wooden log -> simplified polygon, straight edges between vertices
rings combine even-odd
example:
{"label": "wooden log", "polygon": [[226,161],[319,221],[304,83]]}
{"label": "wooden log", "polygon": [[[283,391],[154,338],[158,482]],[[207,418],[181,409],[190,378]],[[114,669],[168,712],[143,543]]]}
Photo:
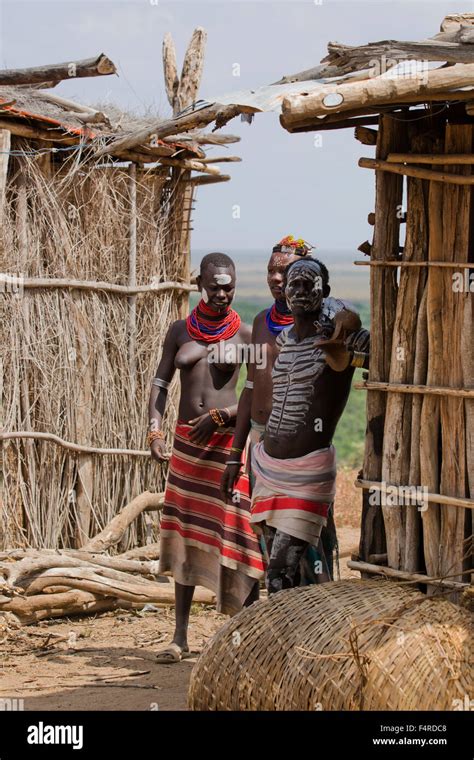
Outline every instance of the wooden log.
{"label": "wooden log", "polygon": [[204,56],[207,34],[203,27],[197,27],[193,33],[184,57],[177,95],[180,111],[188,107],[197,99],[197,94],[201,83],[204,61]]}
{"label": "wooden log", "polygon": [[220,156],[216,157],[210,157],[201,159],[201,163],[206,164],[217,163],[240,162],[242,161],[242,158],[237,156]]}
{"label": "wooden log", "polygon": [[41,83],[47,81],[56,83],[63,80],[109,75],[117,73],[115,65],[107,56],[102,54],[92,58],[71,62],[60,63],[22,69],[16,69],[0,70],[0,86],[14,86],[20,84],[26,84]]}
{"label": "wooden log", "polygon": [[[423,399],[420,420],[420,482],[431,492],[435,493],[440,491],[439,471],[440,417],[440,399],[435,395],[426,395]],[[441,327],[442,292],[446,284],[440,268],[429,268],[427,286],[427,325],[428,347],[427,385],[443,386],[443,339]],[[424,558],[428,576],[437,577],[439,573],[440,508],[437,502],[429,504],[428,509],[422,513],[423,541]],[[430,260],[443,260],[443,185],[437,182],[431,182],[429,192],[428,216],[429,234],[429,245],[428,254]],[[433,588],[428,586],[428,593],[433,593]]]}
{"label": "wooden log", "polygon": [[134,603],[110,597],[105,598],[99,595],[77,590],[69,590],[63,593],[43,594],[26,598],[17,597],[0,606],[0,611],[14,613],[23,625],[34,624],[44,619],[86,614],[93,614],[118,609],[134,609],[143,607],[143,603]]}
{"label": "wooden log", "polygon": [[190,283],[169,281],[161,283],[157,282],[138,286],[121,285],[106,282],[77,280],[65,278],[24,278],[0,273],[0,286],[9,286],[11,290],[20,286],[24,289],[66,289],[99,292],[103,291],[126,296],[137,294],[144,294],[174,290],[185,292],[196,292],[196,286]]}
{"label": "wooden log", "polygon": [[[466,453],[464,403],[463,398],[443,397],[440,402],[442,453],[440,480],[441,493],[461,497],[466,496]],[[462,345],[462,334],[464,323],[464,304],[467,299],[473,299],[470,293],[453,291],[451,278],[444,279],[442,315],[444,385],[462,386],[463,380]],[[443,210],[446,220],[443,226],[443,258],[463,264],[469,261],[469,229],[472,206],[472,193],[468,188],[445,185],[443,189]],[[464,514],[455,508],[442,504],[441,511],[440,540],[440,574],[452,574],[458,582],[462,580],[464,545]],[[446,139],[445,150],[446,154],[472,153],[474,146],[474,125],[447,123],[446,128]],[[461,164],[452,169],[462,174],[469,174],[474,184],[471,165]],[[455,595],[451,601],[457,601]]]}
{"label": "wooden log", "polygon": [[150,450],[138,450],[118,448],[101,448],[79,444],[67,441],[52,433],[40,432],[35,432],[28,430],[23,431],[2,431],[0,434],[0,440],[17,439],[34,439],[50,441],[67,449],[73,451],[80,453],[86,453],[104,455],[116,455],[137,456],[150,457]]}
{"label": "wooden log", "polygon": [[372,246],[368,240],[364,242],[360,245],[359,245],[357,250],[361,251],[365,255],[371,256]]}
{"label": "wooden log", "polygon": [[126,559],[147,560],[154,560],[159,559],[160,553],[160,543],[152,543],[145,546],[135,547],[117,556],[120,558]]}
{"label": "wooden log", "polygon": [[[425,284],[417,319],[416,330],[413,383],[425,387],[427,372],[428,350],[427,319],[427,288]],[[411,573],[422,566],[421,537],[421,517],[417,509],[407,508],[406,527],[405,558],[404,569]],[[423,399],[421,394],[415,393],[412,398],[409,483],[421,483],[420,456],[420,442],[421,414]]]}
{"label": "wooden log", "polygon": [[410,177],[415,177],[430,180],[441,183],[464,185],[474,185],[474,175],[459,175],[454,173],[437,171],[408,166],[404,164],[396,164],[369,158],[360,158],[358,163],[359,167],[381,170]]}
{"label": "wooden log", "polygon": [[142,511],[151,509],[155,510],[161,508],[163,501],[164,493],[151,493],[147,491],[136,497],[120,511],[104,529],[86,544],[83,548],[84,551],[93,552],[97,552],[104,551],[121,540],[126,530],[130,524]]}
{"label": "wooden log", "polygon": [[387,162],[392,163],[410,163],[417,164],[450,165],[455,165],[474,164],[474,154],[426,154],[395,153],[387,155]]}
{"label": "wooden log", "polygon": [[[464,383],[474,388],[474,308],[473,299],[465,299],[464,310],[464,325],[461,340],[461,349]],[[466,467],[468,484],[467,485],[470,498],[474,501],[474,400],[465,399],[466,441]],[[465,527],[466,537],[466,554],[472,553],[467,559],[465,564],[469,567],[473,566],[472,558],[474,527],[474,511],[470,520],[466,521]],[[471,226],[471,240],[474,241],[474,220]]]}
{"label": "wooden log", "polygon": [[454,262],[439,261],[411,262],[399,260],[395,261],[372,261],[368,262],[359,260],[352,262],[356,265],[361,266],[398,267],[402,268],[407,267],[424,267],[428,268],[432,267],[439,268],[463,270],[467,270],[467,267],[463,267],[459,264]]}
{"label": "wooden log", "polygon": [[[426,279],[426,270],[420,269],[413,270],[401,269],[392,342],[392,348],[389,378],[390,385],[405,385],[413,383],[416,334],[412,322],[418,313]],[[409,483],[412,398],[404,393],[388,393],[386,408],[383,446],[382,481],[392,484]],[[403,256],[406,261],[423,260],[427,257],[428,235],[425,210],[425,188],[421,180],[410,178],[407,184],[407,211],[406,236]],[[406,510],[401,506],[384,506],[383,510],[387,545],[388,566],[397,569],[405,569],[406,535]],[[414,145],[421,139],[416,133],[417,127],[410,124],[409,134]],[[417,507],[408,508],[416,512],[410,517],[416,517]]]}
{"label": "wooden log", "polygon": [[216,176],[220,175],[220,171],[218,167],[209,166],[199,161],[191,159],[182,159],[160,158],[160,163],[166,166],[175,167],[184,170],[190,170],[202,172],[211,175]]}
{"label": "wooden log", "polygon": [[[371,333],[371,356],[369,381],[382,382],[388,380],[397,292],[397,283],[393,270],[372,268],[370,283],[371,307],[371,324],[378,327]],[[376,172],[376,185],[375,223],[372,250],[372,260],[397,258],[399,245],[399,220],[396,213],[402,203],[403,193],[402,180],[399,176]],[[367,399],[367,425],[363,471],[365,480],[381,480],[382,470],[383,436],[386,401],[384,393],[370,392]],[[385,553],[386,547],[382,512],[379,506],[370,504],[367,491],[363,496],[360,549],[359,556],[366,560],[369,555]],[[403,150],[407,139],[406,125],[401,124],[388,116],[381,116],[380,121],[376,154],[378,159],[385,159],[390,152]]]}
{"label": "wooden log", "polygon": [[376,145],[377,141],[377,131],[363,126],[357,126],[354,131],[354,135],[356,139],[360,142],[365,145]]}
{"label": "wooden log", "polygon": [[162,138],[165,143],[169,142],[173,142],[177,143],[190,141],[195,142],[199,145],[225,145],[235,143],[241,140],[240,136],[228,134],[198,133],[195,133],[191,132],[171,135],[166,136]]}
{"label": "wooden log", "polygon": [[432,577],[419,573],[410,573],[379,565],[359,561],[349,560],[347,563],[348,568],[358,570],[363,573],[375,574],[398,579],[415,583],[432,584],[436,587],[455,589],[462,591],[469,585],[466,583],[460,583],[443,578]]}
{"label": "wooden log", "polygon": [[[448,93],[454,89],[471,85],[474,80],[474,46],[470,52],[471,62],[423,72],[409,77],[394,79],[378,76],[363,82],[323,85],[319,91],[311,93],[289,95],[282,100],[282,114],[286,124],[331,113],[341,113],[366,106],[398,104],[408,98],[419,98],[419,102],[427,102],[432,94]],[[455,93],[451,93],[450,97],[455,98]]]}
{"label": "wooden log", "polygon": [[[74,325],[75,338],[74,365],[75,402],[74,407],[74,438],[81,444],[85,444],[90,434],[93,420],[92,413],[92,396],[93,382],[91,362],[91,356],[92,346],[89,338],[87,318],[84,312],[84,304],[80,292],[76,291],[72,293],[71,312],[71,318]],[[89,537],[92,513],[92,506],[94,479],[94,463],[92,454],[83,452],[77,457],[77,475],[74,489],[75,495],[73,506],[75,513],[75,519],[74,542],[76,547],[81,547],[88,541]]]}
{"label": "wooden log", "polygon": [[387,40],[379,41],[360,46],[350,46],[335,42],[328,43],[328,55],[321,61],[339,68],[340,73],[362,69],[368,66],[374,67],[374,62],[380,63],[385,60],[389,66],[392,59],[398,62],[406,60],[431,61],[440,61],[458,64],[468,64],[474,62],[474,48],[468,45],[440,40],[433,38],[428,40],[418,41],[401,41]]}
{"label": "wooden log", "polygon": [[446,387],[437,387],[414,383],[413,384],[387,383],[365,381],[354,384],[355,389],[368,390],[375,390],[384,392],[388,392],[419,395],[434,395],[443,397],[447,396],[461,398],[474,399],[474,390],[470,389],[461,389]]}
{"label": "wooden log", "polygon": [[191,177],[188,181],[189,184],[197,186],[229,181],[231,179],[230,175],[221,175],[217,177],[213,177],[205,175],[200,175]]}
{"label": "wooden log", "polygon": [[172,108],[174,114],[178,113],[179,109],[178,96],[179,80],[177,70],[176,51],[173,39],[171,33],[166,32],[163,39],[162,54],[165,87],[169,103]]}
{"label": "wooden log", "polygon": [[[129,288],[134,288],[137,283],[136,273],[137,261],[137,179],[136,166],[133,162],[129,167],[129,179],[128,183],[129,193],[129,213],[128,236],[128,284]],[[132,396],[135,397],[136,387],[136,332],[137,296],[135,294],[128,297],[128,362],[130,385]]]}
{"label": "wooden log", "polygon": [[0,129],[0,225],[2,221],[7,181],[9,160],[9,154],[11,143],[11,134],[9,130],[4,129]]}

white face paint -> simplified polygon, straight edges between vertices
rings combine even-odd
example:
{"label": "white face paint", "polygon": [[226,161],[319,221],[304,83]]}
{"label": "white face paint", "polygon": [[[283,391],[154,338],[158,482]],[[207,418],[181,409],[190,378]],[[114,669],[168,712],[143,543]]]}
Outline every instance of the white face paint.
{"label": "white face paint", "polygon": [[209,301],[209,298],[206,290],[203,288],[201,292],[202,300],[206,303],[210,302]]}
{"label": "white face paint", "polygon": [[227,285],[231,283],[231,276],[228,274],[216,274],[215,276],[214,274],[214,279],[218,285]]}

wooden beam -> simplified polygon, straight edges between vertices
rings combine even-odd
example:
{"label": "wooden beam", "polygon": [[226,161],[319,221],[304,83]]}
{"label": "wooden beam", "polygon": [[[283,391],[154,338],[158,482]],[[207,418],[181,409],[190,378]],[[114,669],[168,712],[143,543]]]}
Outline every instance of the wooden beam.
{"label": "wooden beam", "polygon": [[[323,85],[319,91],[313,93],[288,95],[282,101],[282,114],[285,126],[312,117],[323,116],[330,113],[341,113],[366,106],[397,104],[408,99],[418,99],[419,102],[428,101],[431,95],[442,95],[456,99],[456,94],[450,91],[474,84],[474,62],[473,62],[424,72],[410,77],[393,79],[378,76],[363,82]],[[474,45],[471,55],[474,61]]]}
{"label": "wooden beam", "polygon": [[205,158],[201,159],[201,163],[205,164],[216,163],[240,162],[241,162],[243,158],[236,156],[220,156],[218,157],[213,157]]}
{"label": "wooden beam", "polygon": [[188,181],[189,184],[198,186],[211,184],[228,181],[231,179],[230,175],[211,176],[205,175],[200,175],[192,177]]}
{"label": "wooden beam", "polygon": [[164,142],[195,142],[200,145],[205,145],[209,144],[214,145],[225,145],[239,142],[241,140],[240,136],[228,134],[196,133],[191,132],[189,133],[185,133],[169,135],[162,138]]}
{"label": "wooden beam", "polygon": [[[437,493],[426,492],[423,497],[425,501],[437,504],[443,504],[468,509],[474,509],[474,501],[472,500],[459,497],[454,497]],[[353,484],[358,488],[365,490],[373,490],[385,493],[391,493],[386,489],[399,488],[408,488],[400,484],[393,484],[376,481],[357,479]],[[419,489],[422,486],[412,486]]]}
{"label": "wooden beam", "polygon": [[199,88],[201,82],[204,62],[204,56],[207,34],[203,27],[197,27],[193,33],[184,57],[177,95],[180,111],[189,106],[196,101]]}
{"label": "wooden beam", "polygon": [[0,70],[0,86],[14,86],[20,84],[30,84],[47,82],[58,82],[62,80],[109,75],[117,73],[114,63],[102,53],[96,57],[72,62],[68,62],[21,69]]}
{"label": "wooden beam", "polygon": [[160,158],[159,161],[162,165],[178,168],[185,170],[190,170],[197,171],[216,176],[220,174],[220,168],[206,165],[200,161],[191,159],[180,159]]}
{"label": "wooden beam", "polygon": [[363,126],[356,126],[355,128],[354,135],[357,140],[363,144],[368,145],[376,145],[377,139],[377,131]]}
{"label": "wooden beam", "polygon": [[431,170],[408,166],[404,164],[397,164],[375,159],[367,158],[360,158],[358,164],[361,168],[367,168],[421,179],[425,179],[441,183],[461,185],[474,185],[474,175],[460,175],[452,173]]}
{"label": "wooden beam", "polygon": [[394,153],[388,155],[386,160],[390,163],[403,163],[424,164],[447,165],[453,165],[474,164],[474,154],[426,154]]}
{"label": "wooden beam", "polygon": [[410,573],[375,564],[352,560],[347,561],[347,567],[364,573],[374,574],[416,583],[440,585],[440,587],[444,587],[461,591],[469,587],[470,584],[451,581],[445,578],[437,578],[418,573]]}
{"label": "wooden beam", "polygon": [[389,382],[375,382],[363,381],[365,382],[355,383],[353,387],[362,390],[371,390],[389,392],[411,394],[447,396],[456,397],[460,397],[474,399],[474,389],[453,388],[436,386],[430,386],[414,384],[405,384]]}
{"label": "wooden beam", "polygon": [[4,205],[8,171],[9,159],[9,154],[11,143],[11,136],[10,131],[1,128],[0,133],[0,224],[2,219]]}
{"label": "wooden beam", "polygon": [[374,67],[374,60],[380,65],[383,60],[387,61],[386,68],[391,67],[391,60],[395,59],[397,63],[404,60],[427,61],[439,61],[457,64],[465,64],[474,63],[474,49],[472,45],[433,39],[429,39],[422,41],[405,41],[383,40],[360,46],[351,46],[331,41],[328,45],[328,55],[321,61],[335,67],[341,73],[363,69],[369,67]]}
{"label": "wooden beam", "polygon": [[[66,289],[113,293],[125,296],[137,294],[143,294],[173,290],[185,292],[192,292],[196,290],[196,285],[183,282],[166,281],[159,283],[152,283],[145,285],[137,285],[133,286],[116,284],[103,281],[89,281],[64,278],[22,278],[0,273],[0,284],[3,288],[3,293],[16,292],[21,288],[28,289]],[[221,178],[209,178],[216,181]]]}

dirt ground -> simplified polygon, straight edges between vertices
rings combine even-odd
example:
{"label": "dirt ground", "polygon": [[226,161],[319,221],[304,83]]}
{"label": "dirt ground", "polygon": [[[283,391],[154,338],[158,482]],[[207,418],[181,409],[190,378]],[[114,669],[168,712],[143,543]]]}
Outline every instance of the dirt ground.
{"label": "dirt ground", "polygon": [[[0,699],[11,698],[24,699],[24,710],[127,710],[186,710],[189,679],[197,655],[176,664],[155,664],[153,655],[171,639],[174,622],[174,608],[156,607],[150,611],[116,611],[91,617],[73,618],[43,621],[33,626],[0,628]],[[342,469],[338,475],[338,491],[335,512],[338,533],[341,577],[359,577],[357,573],[349,570],[346,565],[351,553],[356,551],[359,539],[360,493],[352,486],[357,472]],[[189,632],[189,643],[192,651],[199,651],[228,618],[211,608],[193,604]]]}

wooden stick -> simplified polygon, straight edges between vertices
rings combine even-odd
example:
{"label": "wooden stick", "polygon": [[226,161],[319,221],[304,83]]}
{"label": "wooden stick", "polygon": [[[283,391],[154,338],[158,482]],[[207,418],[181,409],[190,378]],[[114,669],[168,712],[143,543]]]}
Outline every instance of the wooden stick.
{"label": "wooden stick", "polygon": [[370,66],[374,67],[374,62],[385,60],[395,59],[397,63],[404,60],[439,61],[454,63],[467,63],[474,62],[474,52],[472,45],[460,44],[437,39],[430,39],[419,41],[397,41],[391,40],[379,41],[359,46],[350,46],[335,42],[328,43],[328,55],[321,61],[335,67],[342,72],[357,70]]}
{"label": "wooden stick", "polygon": [[195,142],[200,145],[223,145],[235,143],[240,141],[242,137],[234,135],[228,134],[198,133],[188,132],[190,133],[184,133],[169,135],[162,138],[164,142],[180,143],[181,142]]}
{"label": "wooden stick", "polygon": [[441,396],[461,397],[474,399],[474,389],[460,389],[445,387],[436,387],[423,385],[411,384],[391,383],[365,381],[354,384],[355,389],[410,394],[421,394],[419,395],[431,394]]}
{"label": "wooden stick", "polygon": [[222,175],[215,177],[204,175],[201,175],[192,177],[187,181],[189,184],[198,186],[201,185],[205,185],[228,181],[231,179],[230,175]]}
{"label": "wooden stick", "polygon": [[[394,270],[370,269],[371,323],[378,325],[371,338],[371,359],[369,373],[370,381],[385,382],[389,375],[393,328],[396,308],[397,284]],[[376,173],[375,225],[371,256],[374,261],[398,257],[400,221],[396,213],[403,200],[403,185],[402,178],[383,173]],[[386,398],[383,393],[369,393],[367,399],[367,429],[363,470],[366,480],[380,480],[382,474],[383,432]],[[366,560],[370,554],[381,554],[387,550],[383,513],[379,505],[370,504],[368,493],[364,493],[363,498],[359,555]],[[396,121],[389,116],[381,116],[377,138],[377,158],[384,160],[389,153],[406,149],[407,135],[407,126]]]}
{"label": "wooden stick", "polygon": [[357,260],[352,263],[358,266],[364,266],[413,267],[435,267],[451,269],[465,270],[470,267],[458,262],[434,261],[417,261],[417,262],[397,260],[398,261],[369,261]]}
{"label": "wooden stick", "polygon": [[104,551],[121,540],[126,530],[130,524],[142,511],[151,509],[155,510],[161,508],[164,497],[164,493],[151,493],[146,491],[136,497],[120,511],[103,530],[92,539],[85,544],[82,551],[93,552],[99,552]]}
{"label": "wooden stick", "polygon": [[474,175],[460,175],[408,166],[404,164],[395,164],[375,159],[365,158],[360,158],[358,164],[360,167],[389,172],[405,176],[426,179],[436,182],[463,185],[474,185]]}
{"label": "wooden stick", "polygon": [[[442,453],[439,490],[452,496],[464,497],[467,492],[466,451],[464,405],[463,398],[443,397],[440,402]],[[473,194],[469,188],[443,185],[443,216],[449,223],[443,223],[443,259],[457,261],[460,265],[468,263],[472,243],[469,239]],[[471,293],[454,291],[452,287],[444,287],[442,293],[443,306],[440,314],[443,336],[443,354],[442,358],[444,378],[441,385],[463,386],[462,346],[464,319],[464,301],[473,297]],[[441,510],[439,555],[440,559],[440,575],[455,574],[455,580],[462,581],[464,561],[464,515],[454,508],[443,504]],[[448,121],[446,125],[445,154],[471,153],[474,147],[474,126],[470,124],[455,124]],[[470,175],[472,171],[470,166],[462,164],[452,169],[460,175]],[[457,601],[454,595],[451,601]]]}
{"label": "wooden stick", "polygon": [[358,561],[350,560],[346,563],[348,568],[371,574],[383,575],[392,578],[426,584],[431,583],[453,589],[462,590],[470,586],[468,583],[460,583],[442,578],[438,578],[418,573],[410,573],[379,565]]}
{"label": "wooden stick", "polygon": [[87,453],[105,455],[120,455],[150,457],[150,450],[131,450],[120,448],[100,448],[83,445],[67,441],[53,434],[44,432],[22,431],[0,432],[0,440],[17,439],[34,439],[50,441],[59,445],[66,449],[80,453]]}
{"label": "wooden stick", "polygon": [[218,163],[237,162],[241,162],[243,158],[236,156],[220,156],[218,157],[213,157],[205,158],[201,159],[201,163],[205,164]]}
{"label": "wooden stick", "polygon": [[101,53],[100,55],[96,57],[73,62],[67,62],[23,69],[18,69],[0,70],[0,86],[8,86],[22,84],[26,84],[41,83],[46,81],[51,82],[56,82],[78,78],[109,75],[117,73],[115,65],[108,57]]}
{"label": "wooden stick", "polygon": [[[459,507],[467,509],[474,509],[474,500],[457,497],[453,497],[436,493],[426,493],[423,498],[428,502],[437,504],[442,503],[455,507]],[[376,490],[382,492],[387,492],[387,489],[395,487],[400,488],[407,488],[408,486],[397,485],[382,483],[378,481],[370,481],[361,479],[357,479],[354,483],[355,486],[364,490]],[[413,486],[416,488],[421,488],[421,486]]]}
{"label": "wooden stick", "polygon": [[9,162],[9,154],[11,142],[11,135],[8,130],[2,129],[0,132],[0,224],[2,220],[6,188]]}
{"label": "wooden stick", "polygon": [[[137,243],[137,207],[136,166],[133,162],[129,168],[129,225],[128,266],[129,274],[128,285],[130,289],[136,287]],[[131,385],[132,395],[135,396],[136,382],[136,326],[137,294],[129,296],[128,303],[129,303],[128,316],[128,344],[129,374]]]}
{"label": "wooden stick", "polygon": [[399,153],[388,154],[386,161],[390,163],[404,163],[444,165],[474,164],[474,154],[421,154]]}
{"label": "wooden stick", "polygon": [[193,292],[197,290],[196,286],[191,284],[169,281],[153,284],[130,286],[98,281],[87,281],[64,278],[22,278],[0,273],[0,285],[3,289],[2,292],[15,292],[15,288],[34,289],[60,289],[64,288],[99,292],[103,291],[127,296],[135,294],[144,294],[163,291],[174,290],[185,292]]}
{"label": "wooden stick", "polygon": [[209,166],[197,160],[189,159],[181,159],[159,158],[160,163],[166,166],[175,167],[180,169],[197,171],[216,176],[220,175],[220,171],[218,167]]}

